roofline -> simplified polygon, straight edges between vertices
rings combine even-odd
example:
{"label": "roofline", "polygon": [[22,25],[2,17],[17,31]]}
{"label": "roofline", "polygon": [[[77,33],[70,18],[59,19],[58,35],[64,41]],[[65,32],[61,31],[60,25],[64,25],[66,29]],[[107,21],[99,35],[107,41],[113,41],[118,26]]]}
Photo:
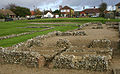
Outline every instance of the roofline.
{"label": "roofline", "polygon": [[115,5],[116,6],[120,6],[120,5],[117,4],[120,4],[120,2]]}

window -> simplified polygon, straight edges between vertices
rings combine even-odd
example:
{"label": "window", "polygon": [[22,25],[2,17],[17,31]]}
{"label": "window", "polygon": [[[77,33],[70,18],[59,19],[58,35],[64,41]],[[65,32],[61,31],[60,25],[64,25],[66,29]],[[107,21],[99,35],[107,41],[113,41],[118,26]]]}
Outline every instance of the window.
{"label": "window", "polygon": [[120,9],[120,6],[118,6],[118,9]]}
{"label": "window", "polygon": [[64,12],[64,10],[61,10],[61,12]]}
{"label": "window", "polygon": [[67,11],[68,12],[70,12],[69,8]]}

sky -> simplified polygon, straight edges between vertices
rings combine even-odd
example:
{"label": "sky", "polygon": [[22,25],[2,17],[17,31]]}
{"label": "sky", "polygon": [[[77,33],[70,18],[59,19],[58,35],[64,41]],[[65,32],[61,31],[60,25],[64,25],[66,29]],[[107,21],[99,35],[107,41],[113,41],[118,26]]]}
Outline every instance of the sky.
{"label": "sky", "polygon": [[120,0],[0,0],[0,9],[3,8],[4,8],[9,4],[16,4],[17,5],[26,7],[32,10],[35,8],[39,8],[41,10],[45,10],[43,9],[48,10],[51,8],[53,10],[60,8],[59,7],[59,5],[65,6],[66,5],[70,6],[70,7],[75,9],[76,10],[82,10],[85,5],[85,8],[93,8],[94,6],[99,7],[99,6],[102,2],[102,1],[107,3],[108,5],[108,10],[112,10],[112,5],[115,6],[115,4],[119,3],[120,1]]}

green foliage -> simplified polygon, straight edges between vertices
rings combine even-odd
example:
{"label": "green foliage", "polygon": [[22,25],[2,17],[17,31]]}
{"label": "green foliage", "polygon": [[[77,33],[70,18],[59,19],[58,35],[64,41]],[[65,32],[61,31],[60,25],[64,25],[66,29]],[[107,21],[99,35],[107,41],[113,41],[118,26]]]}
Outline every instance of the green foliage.
{"label": "green foliage", "polygon": [[60,10],[56,10],[52,13],[55,14],[61,15],[60,14]]}
{"label": "green foliage", "polygon": [[42,13],[39,9],[35,9],[35,11],[34,9],[35,15],[42,15]]}
{"label": "green foliage", "polygon": [[6,17],[2,14],[0,14],[0,19],[4,19]]}
{"label": "green foliage", "polygon": [[27,15],[28,15],[32,14],[30,13],[30,9],[29,9],[25,7],[18,6],[14,4],[10,4],[10,6],[9,4],[7,8],[14,12],[17,16],[24,17]]}

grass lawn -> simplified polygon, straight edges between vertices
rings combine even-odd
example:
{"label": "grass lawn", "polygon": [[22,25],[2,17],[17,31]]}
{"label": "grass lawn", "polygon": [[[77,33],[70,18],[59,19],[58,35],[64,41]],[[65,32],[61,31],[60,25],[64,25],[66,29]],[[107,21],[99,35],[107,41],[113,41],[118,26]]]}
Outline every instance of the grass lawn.
{"label": "grass lawn", "polygon": [[[56,25],[63,25],[61,24],[28,24],[32,22],[33,22],[37,23],[35,22],[78,22],[79,24],[80,25],[87,22],[96,22],[100,21],[98,22],[103,22],[103,23],[107,21],[119,21],[120,23],[120,20],[115,20],[113,19],[109,20],[102,18],[61,18],[55,19],[56,18],[52,19],[43,19],[27,20],[23,20],[8,22],[0,22],[0,37],[3,36],[14,34],[16,34],[32,31],[38,31],[46,28],[16,28],[19,27],[36,26],[41,26],[45,25],[46,26],[51,26],[56,28],[49,30],[41,32],[35,32],[37,33],[22,36],[11,38],[3,40],[0,40],[0,46],[5,47],[11,46],[18,43],[23,42],[29,39],[37,36],[40,35],[46,34],[50,32],[56,31],[60,31],[64,32],[70,30],[76,29],[78,27],[74,26],[75,27],[71,26],[53,26]],[[77,25],[73,23],[74,24],[62,24],[65,25]]]}

